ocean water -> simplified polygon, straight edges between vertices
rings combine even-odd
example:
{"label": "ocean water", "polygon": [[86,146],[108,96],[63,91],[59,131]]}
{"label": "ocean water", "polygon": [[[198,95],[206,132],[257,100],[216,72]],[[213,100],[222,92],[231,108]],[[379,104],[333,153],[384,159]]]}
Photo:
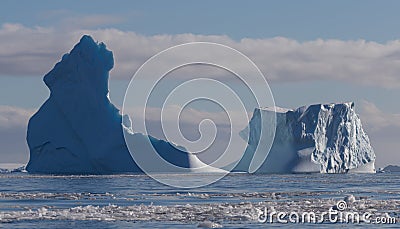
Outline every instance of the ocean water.
{"label": "ocean water", "polygon": [[[201,227],[246,228],[286,227],[293,228],[316,227],[323,228],[355,226],[360,228],[369,227],[374,228],[378,225],[388,228],[398,228],[400,224],[400,173],[356,174],[308,174],[272,175],[230,174],[212,185],[194,189],[178,189],[161,184],[145,175],[76,176],[60,176],[34,175],[18,172],[16,173],[0,173],[0,228],[197,228]],[[350,212],[359,214],[370,213],[368,220],[359,222],[343,220],[340,212]],[[169,179],[182,179],[188,176],[194,176],[198,179],[206,179],[211,174],[196,174],[190,175],[168,174]],[[304,213],[314,212],[320,222],[314,222],[305,216],[304,220],[284,222],[285,219],[302,219]],[[338,220],[334,221],[322,212],[336,211]],[[278,221],[276,214],[271,216],[271,212],[282,213],[282,220]]]}

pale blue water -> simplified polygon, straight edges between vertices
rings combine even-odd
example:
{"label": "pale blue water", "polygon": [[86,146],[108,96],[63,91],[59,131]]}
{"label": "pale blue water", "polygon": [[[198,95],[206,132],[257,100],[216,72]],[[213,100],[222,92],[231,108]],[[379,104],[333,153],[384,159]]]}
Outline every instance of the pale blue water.
{"label": "pale blue water", "polygon": [[[273,206],[277,210],[290,212],[298,209],[318,211],[325,211],[347,195],[355,195],[356,202],[349,204],[349,209],[361,211],[371,211],[375,214],[387,214],[397,220],[397,224],[388,224],[384,226],[395,228],[400,225],[399,217],[400,211],[400,173],[364,174],[304,174],[282,175],[264,175],[232,174],[209,186],[195,189],[179,189],[163,185],[144,175],[86,176],[49,176],[31,175],[24,173],[2,173],[0,177],[0,228],[167,228],[197,228],[200,223],[210,221],[226,228],[263,228],[271,226],[284,226],[293,228],[304,227],[340,227],[357,226],[361,228],[366,226],[377,227],[373,224],[361,224],[325,223],[316,225],[310,224],[297,224],[261,223],[257,221],[257,209]],[[181,179],[183,175],[167,175],[175,179]],[[192,175],[202,179],[208,175]]]}

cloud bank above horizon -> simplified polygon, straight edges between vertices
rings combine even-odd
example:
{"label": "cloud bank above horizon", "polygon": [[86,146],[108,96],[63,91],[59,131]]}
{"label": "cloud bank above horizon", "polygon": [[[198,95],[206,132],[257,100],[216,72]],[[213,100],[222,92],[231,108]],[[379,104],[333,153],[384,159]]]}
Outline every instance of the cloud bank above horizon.
{"label": "cloud bank above horizon", "polygon": [[333,80],[362,85],[371,85],[386,88],[400,88],[400,40],[389,41],[383,44],[375,42],[362,40],[339,40],[331,39],[327,40],[319,39],[301,42],[285,37],[279,37],[260,39],[244,38],[238,41],[234,40],[227,36],[213,35],[180,34],[172,35],[166,34],[150,36],[141,35],[132,31],[124,31],[112,28],[108,29],[72,29],[49,27],[28,27],[21,24],[14,24],[6,23],[1,26],[0,33],[0,76],[42,76],[58,61],[63,54],[68,52],[84,33],[91,35],[100,42],[104,42],[109,49],[113,51],[115,59],[115,66],[111,73],[114,78],[129,80],[133,74],[148,58],[169,47],[187,42],[202,41],[220,43],[235,48],[253,60],[270,82],[293,82],[302,81]]}

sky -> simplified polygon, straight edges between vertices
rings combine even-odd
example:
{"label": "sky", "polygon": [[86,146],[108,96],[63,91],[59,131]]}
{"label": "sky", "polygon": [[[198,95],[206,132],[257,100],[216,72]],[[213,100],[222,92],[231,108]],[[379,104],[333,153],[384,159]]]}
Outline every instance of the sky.
{"label": "sky", "polygon": [[[121,107],[125,90],[132,75],[148,58],[169,47],[187,42],[198,41],[216,42],[235,48],[253,60],[264,74],[269,82],[277,106],[295,108],[308,104],[354,101],[356,110],[360,117],[377,155],[376,167],[383,167],[389,164],[400,164],[399,139],[400,133],[400,58],[399,1],[253,1],[248,2],[236,1],[56,1],[12,1],[4,0],[0,4],[0,163],[24,163],[28,160],[29,152],[25,141],[26,127],[29,118],[49,96],[49,91],[42,81],[43,76],[60,60],[63,54],[69,52],[83,34],[89,34],[99,41],[104,42],[114,55],[116,65],[110,74],[110,94],[112,102]],[[188,123],[187,129],[191,129],[199,123]],[[190,70],[174,77],[182,79]]]}

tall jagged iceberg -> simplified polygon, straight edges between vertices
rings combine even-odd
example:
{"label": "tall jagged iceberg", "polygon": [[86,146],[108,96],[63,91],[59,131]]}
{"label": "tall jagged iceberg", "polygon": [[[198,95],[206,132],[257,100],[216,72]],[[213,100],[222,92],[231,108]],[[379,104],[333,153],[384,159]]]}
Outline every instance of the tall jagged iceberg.
{"label": "tall jagged iceberg", "polygon": [[[44,82],[51,91],[50,96],[29,121],[27,133],[27,141],[30,151],[30,158],[26,168],[30,173],[76,174],[106,174],[126,172],[142,172],[132,158],[125,141],[123,132],[130,129],[130,117],[124,117],[124,123],[118,109],[110,101],[108,95],[108,84],[109,72],[113,67],[114,62],[112,52],[108,50],[103,43],[98,44],[89,36],[85,35],[69,54],[65,54],[62,59],[44,78]],[[129,140],[139,146],[141,142],[149,140],[162,158],[175,165],[186,168],[193,168],[204,167],[206,171],[219,171],[205,165],[194,155],[186,153],[184,148],[176,146],[168,142],[138,133],[129,133]],[[138,153],[144,154],[148,153],[145,149],[137,148]],[[153,172],[164,172],[162,168],[154,168]]]}
{"label": "tall jagged iceberg", "polygon": [[[238,171],[248,171],[256,151],[263,150],[268,154],[265,160],[256,172],[261,173],[297,173],[310,172],[333,173],[361,172],[370,173],[375,172],[375,154],[368,137],[362,127],[360,119],[354,109],[354,103],[342,103],[338,104],[319,104],[301,107],[295,110],[279,108],[256,108],[248,127],[244,129],[241,133],[244,139],[248,139],[248,146],[244,155],[235,170]],[[269,129],[274,126],[276,119],[276,131],[272,146],[270,150],[264,149],[267,139],[271,137]],[[260,135],[261,131],[265,131],[267,134]]]}

